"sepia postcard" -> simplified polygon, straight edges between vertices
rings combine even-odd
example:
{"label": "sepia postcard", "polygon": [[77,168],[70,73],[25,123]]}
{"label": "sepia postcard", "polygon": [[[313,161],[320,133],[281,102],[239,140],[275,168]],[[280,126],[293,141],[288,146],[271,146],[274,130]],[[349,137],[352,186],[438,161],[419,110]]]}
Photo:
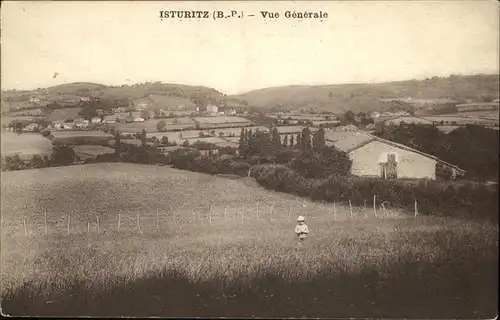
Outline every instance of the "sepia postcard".
{"label": "sepia postcard", "polygon": [[3,1],[1,7],[1,183],[0,308],[3,316],[59,317],[276,318],[495,319],[498,313],[499,46],[499,3],[495,1]]}

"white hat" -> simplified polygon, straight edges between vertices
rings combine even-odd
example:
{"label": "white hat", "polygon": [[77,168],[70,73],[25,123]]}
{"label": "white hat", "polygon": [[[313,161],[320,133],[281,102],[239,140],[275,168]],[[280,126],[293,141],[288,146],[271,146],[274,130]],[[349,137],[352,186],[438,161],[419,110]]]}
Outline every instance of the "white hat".
{"label": "white hat", "polygon": [[298,222],[305,221],[305,218],[302,216],[298,216],[297,220]]}

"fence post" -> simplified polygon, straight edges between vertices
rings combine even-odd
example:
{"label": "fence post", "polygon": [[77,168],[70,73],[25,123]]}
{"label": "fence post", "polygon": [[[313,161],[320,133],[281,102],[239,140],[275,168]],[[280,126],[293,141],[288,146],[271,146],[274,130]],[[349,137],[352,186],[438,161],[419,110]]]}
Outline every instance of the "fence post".
{"label": "fence post", "polygon": [[273,219],[274,207],[275,206],[271,205],[270,210],[270,221],[272,222],[274,221]]}
{"label": "fence post", "polygon": [[70,231],[70,216],[68,213],[67,231],[67,235],[69,235]]}
{"label": "fence post", "polygon": [[100,231],[99,218],[97,214],[94,215],[96,215],[97,229],[98,233],[100,233]]}
{"label": "fence post", "polygon": [[373,205],[374,213],[375,217],[377,217],[376,202],[376,195],[373,195]]}
{"label": "fence post", "polygon": [[140,225],[140,221],[139,212],[137,212],[137,227],[139,232],[141,232]]}
{"label": "fence post", "polygon": [[350,199],[348,200],[349,204],[349,209],[350,217],[352,220],[352,214],[353,216],[352,212],[352,208],[351,201]]}
{"label": "fence post", "polygon": [[289,205],[288,218],[292,217],[291,216],[292,206],[291,204]]}
{"label": "fence post", "polygon": [[384,202],[382,202],[381,204],[382,210],[383,208],[384,216],[388,217],[386,216],[388,216],[386,210]]}
{"label": "fence post", "polygon": [[334,201],[333,203],[333,214],[335,218],[336,216],[336,205]]}
{"label": "fence post", "polygon": [[47,235],[47,214],[45,210],[44,212],[44,231],[46,237]]}
{"label": "fence post", "polygon": [[27,237],[28,239],[28,235],[26,223],[25,219],[23,219],[24,231],[26,239]]}
{"label": "fence post", "polygon": [[121,214],[118,215],[118,221],[117,230],[119,233],[120,229],[121,219]]}
{"label": "fence post", "polygon": [[418,213],[417,201],[415,198],[414,203],[414,216],[417,217]]}
{"label": "fence post", "polygon": [[226,222],[227,218],[227,204],[224,208],[224,219]]}
{"label": "fence post", "polygon": [[159,229],[159,217],[158,208],[156,211],[156,228],[158,232]]}
{"label": "fence post", "polygon": [[195,215],[195,211],[196,210],[192,209],[192,215],[193,221],[192,219],[194,225],[195,221],[196,223]]}
{"label": "fence post", "polygon": [[212,206],[210,206],[209,211],[209,222],[211,225],[212,221]]}
{"label": "fence post", "polygon": [[243,206],[241,212],[241,221],[244,221],[245,207],[246,206]]}
{"label": "fence post", "polygon": [[90,233],[90,223],[88,220],[87,225],[87,233]]}

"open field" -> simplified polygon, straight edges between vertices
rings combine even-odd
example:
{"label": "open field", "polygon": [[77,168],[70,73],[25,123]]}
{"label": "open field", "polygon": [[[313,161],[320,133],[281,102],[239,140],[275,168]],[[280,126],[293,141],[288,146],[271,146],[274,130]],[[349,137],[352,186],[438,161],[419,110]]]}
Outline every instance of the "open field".
{"label": "open field", "polygon": [[95,158],[97,155],[114,153],[114,149],[110,147],[107,147],[95,145],[78,145],[74,147],[74,149],[75,153],[83,160],[90,158]]}
{"label": "open field", "polygon": [[12,156],[18,154],[20,158],[24,160],[31,159],[32,156],[37,154],[42,156],[46,155],[50,156],[52,153],[52,145],[51,141],[39,134],[33,133],[25,133],[19,134],[11,132],[1,131],[1,157]]}
{"label": "open field", "polygon": [[53,137],[52,142],[55,144],[87,144],[84,142],[93,143],[98,143],[105,142],[113,137],[111,134],[105,133],[101,131],[52,131],[51,133]]}
{"label": "open field", "polygon": [[55,121],[59,120],[73,119],[77,117],[79,117],[79,112],[84,108],[80,107],[76,107],[72,108],[67,108],[57,109],[53,110],[50,114],[47,115],[46,119],[49,121]]}
{"label": "open field", "polygon": [[[357,317],[482,318],[496,316],[497,286],[497,225],[449,218],[415,217],[389,209],[387,215],[375,217],[370,208],[354,207],[351,218],[347,207],[337,204],[335,212],[332,205],[302,200],[291,195],[264,190],[251,179],[230,179],[160,167],[129,164],[97,164],[2,173],[1,206],[2,221],[1,244],[2,307],[4,313],[30,315],[160,316]],[[306,215],[311,234],[305,246],[297,247],[293,232],[298,213]]]}
{"label": "open field", "polygon": [[40,117],[30,116],[8,116],[2,115],[1,118],[1,124],[6,126],[12,122],[12,121],[31,122],[35,119],[40,119]]}
{"label": "open field", "polygon": [[216,116],[212,117],[193,117],[194,122],[198,122],[201,124],[210,124],[215,123],[213,124],[230,123],[245,123],[250,122],[249,120],[244,118],[233,116]]}
{"label": "open field", "polygon": [[474,124],[481,125],[492,126],[500,122],[496,119],[490,119],[478,117],[467,117],[463,116],[456,114],[458,115],[452,115],[430,116],[426,116],[424,118],[438,123],[442,120],[444,124],[452,125],[456,123],[457,125]]}

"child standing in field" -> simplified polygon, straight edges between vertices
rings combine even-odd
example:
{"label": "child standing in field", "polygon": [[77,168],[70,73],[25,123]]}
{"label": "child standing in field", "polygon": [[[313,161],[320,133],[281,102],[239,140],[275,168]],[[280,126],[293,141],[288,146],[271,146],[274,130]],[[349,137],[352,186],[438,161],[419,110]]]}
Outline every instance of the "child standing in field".
{"label": "child standing in field", "polygon": [[295,232],[297,235],[299,240],[299,244],[302,244],[305,240],[309,231],[308,227],[305,223],[305,219],[303,216],[299,216],[297,219],[298,224],[297,224],[295,228]]}

